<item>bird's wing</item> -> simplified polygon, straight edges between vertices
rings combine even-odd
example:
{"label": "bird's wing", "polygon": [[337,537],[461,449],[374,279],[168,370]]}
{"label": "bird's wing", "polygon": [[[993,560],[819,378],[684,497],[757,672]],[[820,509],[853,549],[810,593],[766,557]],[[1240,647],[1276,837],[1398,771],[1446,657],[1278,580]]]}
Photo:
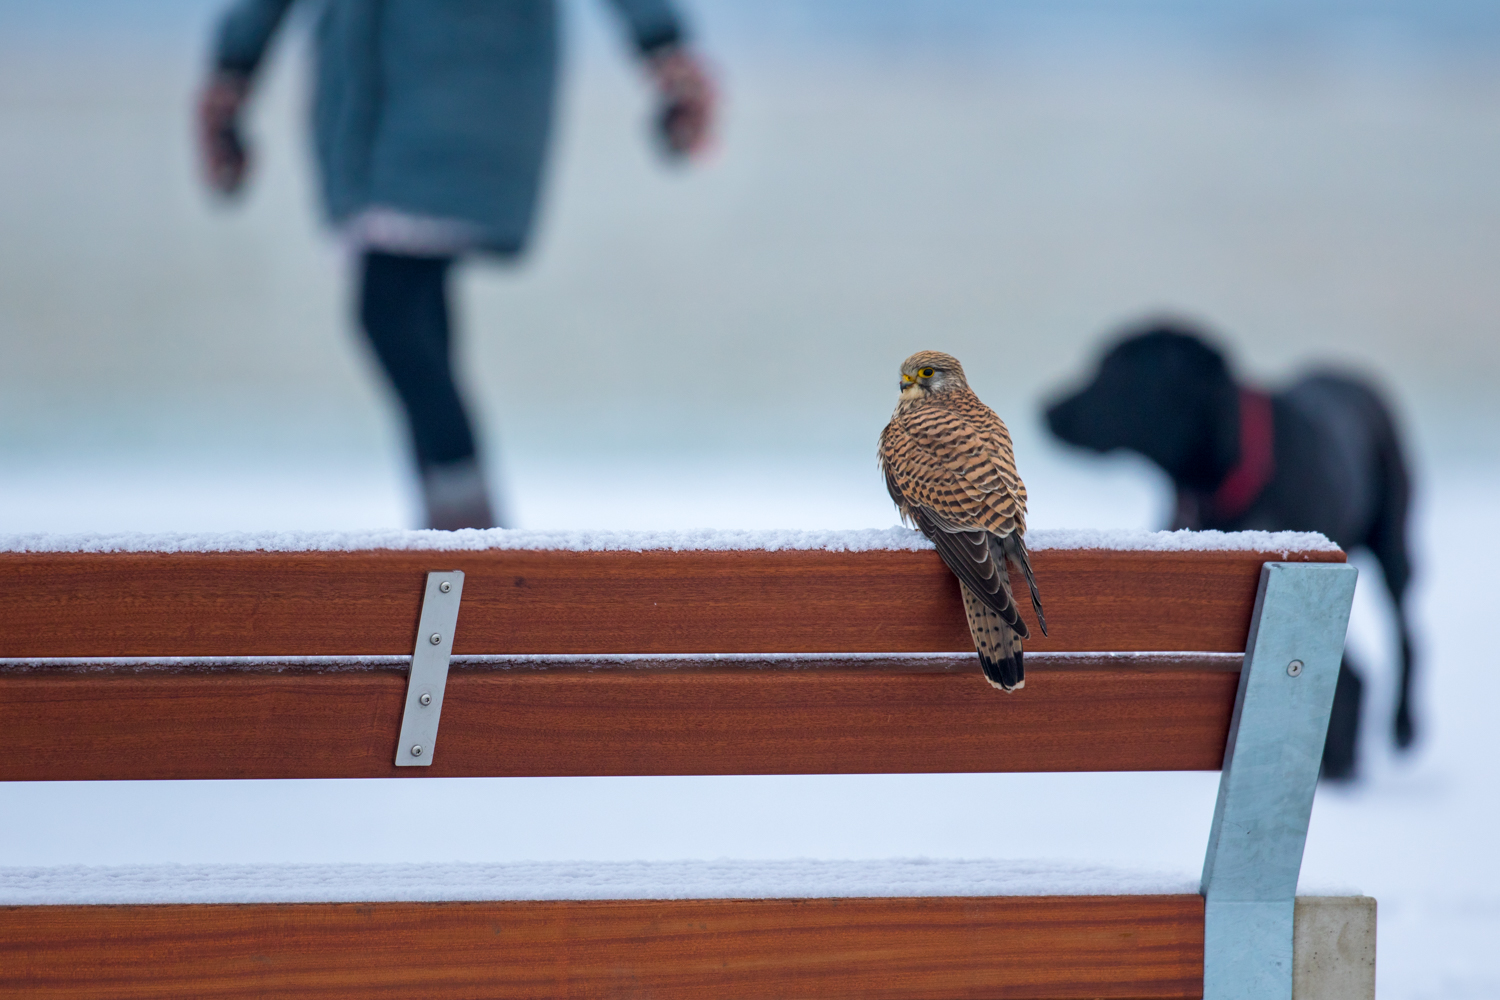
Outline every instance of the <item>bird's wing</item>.
{"label": "bird's wing", "polygon": [[922,406],[898,415],[891,423],[903,433],[887,435],[898,445],[902,471],[902,490],[912,505],[928,507],[944,522],[960,529],[980,527],[1003,536],[1024,529],[1025,493],[1016,470],[1009,435],[999,418],[976,400],[978,420],[952,407]]}
{"label": "bird's wing", "polygon": [[1013,534],[1001,540],[1001,548],[1008,562],[1021,571],[1027,583],[1033,608],[1044,636],[1049,634],[1037,584],[1029,560],[1029,555],[1022,537],[1018,534]]}
{"label": "bird's wing", "polygon": [[984,509],[958,486],[952,473],[942,466],[896,419],[882,432],[879,453],[887,488],[902,514],[933,542],[941,559],[974,596],[1000,616],[1010,628],[1024,638],[1029,634],[1012,596],[1006,560],[999,536],[969,512],[977,507]]}
{"label": "bird's wing", "polygon": [[1020,616],[1011,588],[1008,568],[1001,548],[1002,540],[984,529],[956,530],[946,527],[925,508],[916,507],[913,518],[919,528],[934,544],[941,559],[973,596],[993,611],[1022,639],[1029,637],[1028,627]]}

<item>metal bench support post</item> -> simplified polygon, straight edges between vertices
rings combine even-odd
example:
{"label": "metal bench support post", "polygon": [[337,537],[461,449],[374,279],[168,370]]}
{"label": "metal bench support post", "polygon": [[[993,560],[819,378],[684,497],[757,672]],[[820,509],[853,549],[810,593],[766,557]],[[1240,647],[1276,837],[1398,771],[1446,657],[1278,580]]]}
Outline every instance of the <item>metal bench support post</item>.
{"label": "metal bench support post", "polygon": [[1204,1000],[1290,1000],[1292,994],[1295,893],[1358,571],[1345,563],[1267,563],[1263,566],[1226,750],[1201,885],[1205,903]]}

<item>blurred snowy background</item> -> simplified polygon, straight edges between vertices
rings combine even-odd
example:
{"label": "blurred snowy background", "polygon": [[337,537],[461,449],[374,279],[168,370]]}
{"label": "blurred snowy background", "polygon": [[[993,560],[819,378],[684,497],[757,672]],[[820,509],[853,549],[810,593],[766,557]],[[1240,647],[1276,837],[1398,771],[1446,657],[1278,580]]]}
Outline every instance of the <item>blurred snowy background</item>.
{"label": "blurred snowy background", "polygon": [[[1012,424],[1037,527],[1155,526],[1166,516],[1166,485],[1137,461],[1088,461],[1060,450],[1039,431],[1038,402],[1090,362],[1104,334],[1147,311],[1202,317],[1224,336],[1244,376],[1274,384],[1310,361],[1340,361],[1373,373],[1393,394],[1417,465],[1421,747],[1399,761],[1388,752],[1389,642],[1372,564],[1358,599],[1352,640],[1372,670],[1361,783],[1319,792],[1303,882],[1359,889],[1379,897],[1381,997],[1500,997],[1500,790],[1493,643],[1483,626],[1495,597],[1500,449],[1500,6],[1475,1],[1083,0],[684,0],[726,92],[721,147],[705,169],[664,168],[648,143],[648,98],[602,3],[569,0],[563,101],[538,241],[520,268],[470,264],[461,275],[461,345],[492,468],[523,527],[868,527],[894,523],[872,460],[900,358],[927,346],[960,355],[979,393]],[[217,3],[209,0],[0,0],[0,532],[390,527],[412,524],[416,512],[394,415],[350,321],[342,250],[317,224],[305,136],[306,20],[278,48],[251,120],[260,159],[249,198],[230,210],[201,192],[189,146],[190,107]],[[1201,862],[1216,775],[1129,775],[29,785],[0,786],[0,866],[77,863],[867,857],[1079,858],[1194,873]]]}

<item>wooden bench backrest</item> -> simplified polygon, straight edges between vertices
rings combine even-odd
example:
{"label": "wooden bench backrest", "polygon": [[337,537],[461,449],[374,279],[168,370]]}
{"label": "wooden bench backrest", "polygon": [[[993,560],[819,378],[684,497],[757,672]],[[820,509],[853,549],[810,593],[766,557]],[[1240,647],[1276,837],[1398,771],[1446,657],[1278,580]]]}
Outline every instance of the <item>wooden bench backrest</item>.
{"label": "wooden bench backrest", "polygon": [[[465,576],[439,751],[423,773],[433,776],[508,776],[1218,769],[1222,762],[1238,678],[1237,658],[1243,652],[1262,563],[1268,560],[1342,561],[1340,552],[1042,550],[1033,558],[1047,603],[1051,636],[1028,640],[1028,687],[1007,697],[980,682],[955,581],[932,551],[731,551],[717,552],[428,551],[0,554],[0,656],[13,660],[1,677],[0,719],[11,745],[0,759],[0,780],[375,777],[414,774],[391,763],[405,693],[405,666],[377,659],[411,653],[427,571],[459,568]],[[334,669],[304,657],[376,658],[371,669]],[[56,660],[99,657],[159,658],[151,665]],[[553,658],[477,663],[467,658],[538,656]],[[228,667],[209,658],[269,658]]]}
{"label": "wooden bench backrest", "polygon": [[[933,551],[693,551],[597,552],[492,550],[473,552],[413,551],[157,553],[0,553],[0,657],[331,656],[410,654],[427,571],[456,568],[466,574],[455,654],[639,654],[972,651],[956,583]],[[1052,635],[1030,639],[1027,652],[1243,651],[1261,566],[1265,561],[1344,561],[1342,552],[1042,550],[1033,559],[1043,590]]]}

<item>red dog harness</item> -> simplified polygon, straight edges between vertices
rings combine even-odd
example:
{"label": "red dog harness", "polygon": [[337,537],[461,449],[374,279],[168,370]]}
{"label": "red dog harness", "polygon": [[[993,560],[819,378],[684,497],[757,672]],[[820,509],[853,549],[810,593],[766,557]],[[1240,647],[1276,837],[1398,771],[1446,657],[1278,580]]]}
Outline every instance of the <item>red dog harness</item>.
{"label": "red dog harness", "polygon": [[1242,387],[1239,391],[1240,413],[1240,454],[1238,462],[1229,472],[1213,495],[1212,503],[1217,520],[1232,520],[1245,513],[1268,485],[1274,473],[1274,427],[1272,401],[1269,395]]}

